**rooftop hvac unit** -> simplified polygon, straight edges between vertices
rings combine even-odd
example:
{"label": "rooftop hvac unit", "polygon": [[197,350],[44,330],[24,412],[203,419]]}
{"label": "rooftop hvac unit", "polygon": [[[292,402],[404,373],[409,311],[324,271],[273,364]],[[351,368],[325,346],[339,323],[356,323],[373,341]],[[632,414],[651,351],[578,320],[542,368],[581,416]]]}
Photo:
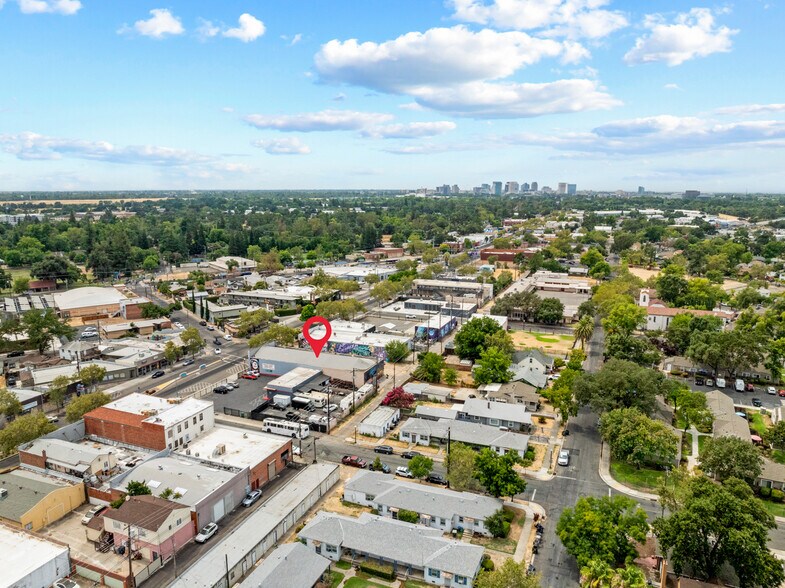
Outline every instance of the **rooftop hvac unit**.
{"label": "rooftop hvac unit", "polygon": [[3,500],[7,498],[8,494],[8,492],[6,488],[0,488],[0,500]]}
{"label": "rooftop hvac unit", "polygon": [[221,443],[216,446],[216,454],[218,455],[222,455],[226,453],[226,449],[225,444]]}

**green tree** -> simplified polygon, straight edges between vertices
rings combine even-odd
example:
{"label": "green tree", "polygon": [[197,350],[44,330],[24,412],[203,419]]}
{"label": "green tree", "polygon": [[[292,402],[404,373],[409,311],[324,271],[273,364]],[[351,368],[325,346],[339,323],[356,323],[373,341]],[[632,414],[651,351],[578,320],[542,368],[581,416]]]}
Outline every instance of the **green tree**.
{"label": "green tree", "polygon": [[440,355],[433,352],[427,352],[419,355],[419,366],[414,370],[413,375],[416,378],[427,382],[436,383],[440,382],[442,377],[442,372],[445,367],[445,359]]}
{"label": "green tree", "polygon": [[75,284],[81,279],[82,275],[81,270],[64,256],[56,255],[49,253],[43,259],[31,267],[30,274],[34,277],[43,280],[50,280],[66,282],[70,284]]}
{"label": "green tree", "polygon": [[519,563],[508,557],[498,569],[491,571],[481,571],[474,584],[475,588],[541,588],[540,578],[539,575],[528,573],[527,565],[525,561]]}
{"label": "green tree", "polygon": [[62,375],[54,378],[50,384],[48,393],[49,401],[55,404],[59,408],[63,407],[71,381],[69,377]]}
{"label": "green tree", "polygon": [[464,324],[455,336],[455,352],[462,359],[468,359],[475,360],[479,358],[482,352],[486,347],[487,337],[503,330],[500,324],[495,320],[489,317],[483,317],[469,320]]}
{"label": "green tree", "polygon": [[526,487],[526,482],[518,474],[513,467],[521,461],[517,453],[509,452],[503,455],[498,454],[489,448],[485,448],[477,454],[475,461],[475,476],[491,495],[497,498],[504,496],[512,497],[524,491]]}
{"label": "green tree", "polygon": [[477,452],[469,446],[458,442],[450,443],[450,449],[445,461],[445,465],[447,469],[447,479],[453,489],[460,490],[468,490],[477,491],[481,489],[481,485],[474,475],[475,468],[474,468]]}
{"label": "green tree", "polygon": [[457,369],[450,367],[443,370],[443,379],[444,383],[450,386],[456,385],[459,379],[459,375]]}
{"label": "green tree", "polygon": [[94,392],[87,394],[83,394],[77,397],[72,397],[71,401],[67,404],[65,412],[67,420],[71,423],[79,421],[85,414],[110,402],[111,398],[108,395],[101,392]]}
{"label": "green tree", "polygon": [[666,331],[666,338],[668,342],[679,355],[684,354],[689,346],[693,334],[697,332],[719,332],[722,328],[722,321],[719,317],[711,316],[698,316],[688,313],[681,313],[673,317]]}
{"label": "green tree", "polygon": [[20,414],[23,410],[22,404],[14,393],[5,388],[0,388],[0,414],[2,414],[9,420]]}
{"label": "green tree", "polygon": [[75,376],[75,381],[79,381],[88,388],[92,388],[97,384],[103,381],[107,373],[106,368],[95,364],[89,364],[79,370],[79,371]]}
{"label": "green tree", "polygon": [[557,524],[556,532],[568,552],[575,557],[580,567],[586,566],[594,559],[614,566],[638,556],[633,541],[643,542],[649,529],[646,512],[630,497],[618,495],[611,497],[580,497],[574,507],[564,509]]}
{"label": "green tree", "polygon": [[164,356],[169,364],[173,364],[179,359],[180,355],[180,351],[178,347],[171,341],[167,341],[164,347]]}
{"label": "green tree", "polygon": [[506,383],[510,381],[512,377],[512,373],[509,369],[511,365],[511,356],[494,347],[489,347],[481,353],[480,359],[476,363],[473,374],[475,382],[478,385],[493,383]]}
{"label": "green tree", "polygon": [[423,478],[429,474],[430,474],[433,468],[433,461],[431,458],[421,455],[415,455],[410,461],[408,466],[410,471],[415,478]]}
{"label": "green tree", "polygon": [[604,261],[596,264],[589,272],[589,276],[598,280],[602,280],[610,276],[613,270],[610,264]]}
{"label": "green tree", "polygon": [[283,324],[273,323],[265,331],[254,336],[249,339],[248,344],[250,348],[258,347],[268,343],[273,342],[282,347],[293,347],[297,345],[299,330],[294,328],[287,327]]}
{"label": "green tree", "polygon": [[785,579],[785,573],[781,564],[767,548],[768,531],[776,527],[773,517],[744,481],[734,478],[727,479],[724,484],[716,484],[704,476],[694,476],[688,481],[683,505],[668,517],[654,520],[653,527],[663,553],[669,553],[669,563],[678,575],[688,569],[690,574],[704,581],[716,578],[724,564],[728,564],[733,568],[741,586],[769,588],[780,586]]}
{"label": "green tree", "polygon": [[641,366],[648,367],[655,365],[661,360],[661,355],[659,351],[649,339],[633,335],[626,335],[619,333],[613,333],[607,335],[605,343],[605,354],[606,358],[614,358],[619,360],[623,360],[635,363]]}
{"label": "green tree", "polygon": [[0,291],[5,290],[12,287],[13,281],[10,273],[0,267]]}
{"label": "green tree", "polygon": [[597,248],[591,246],[580,258],[581,264],[585,265],[590,269],[599,263],[604,261],[604,257]]}
{"label": "green tree", "polygon": [[486,337],[486,341],[485,348],[497,348],[505,354],[511,357],[515,351],[515,345],[510,334],[504,330],[500,330]]}
{"label": "green tree", "polygon": [[395,340],[388,342],[385,346],[385,352],[387,357],[387,361],[391,363],[396,364],[406,359],[410,355],[411,351],[405,342]]}
{"label": "green tree", "polygon": [[31,441],[56,430],[56,426],[48,421],[46,415],[42,412],[36,412],[18,417],[12,422],[7,424],[0,432],[0,456],[4,457],[16,453],[17,447],[22,444]]}
{"label": "green tree", "polygon": [[683,277],[684,271],[683,267],[670,265],[658,277],[655,282],[658,298],[667,303],[674,305],[683,298],[687,291],[688,281]]}
{"label": "green tree", "polygon": [[594,331],[595,326],[593,317],[589,315],[583,315],[578,321],[575,326],[574,331],[575,340],[572,347],[574,347],[576,343],[580,343],[581,349],[585,348],[586,344],[592,336]]}
{"label": "green tree", "polygon": [[608,335],[616,334],[628,336],[645,323],[646,317],[646,310],[642,307],[630,302],[620,302],[611,308],[606,318],[602,320],[603,327]]}
{"label": "green tree", "polygon": [[306,304],[302,309],[300,316],[300,321],[306,321],[316,315],[315,308],[313,304]]}
{"label": "green tree", "polygon": [[74,337],[75,329],[59,318],[52,309],[40,310],[28,310],[23,316],[21,322],[28,335],[29,342],[37,348],[39,353],[43,353],[48,347],[53,337],[65,337],[69,339]]}
{"label": "green tree", "polygon": [[589,405],[596,412],[601,413],[620,408],[636,407],[645,415],[653,414],[656,396],[666,394],[670,385],[660,372],[645,368],[631,362],[611,358],[597,373],[582,373],[575,380],[573,391],[577,402],[582,405]]}
{"label": "green tree", "polygon": [[536,311],[536,321],[547,324],[553,324],[560,323],[563,319],[564,305],[559,299],[553,298],[544,298],[541,301]]}
{"label": "green tree", "polygon": [[636,408],[626,408],[613,410],[602,415],[600,421],[600,430],[602,438],[609,445],[612,455],[615,459],[624,461],[639,468],[648,463],[661,464],[671,464],[677,455],[679,438],[663,423],[649,418],[643,414]]}
{"label": "green tree", "polygon": [[14,294],[22,294],[28,291],[30,279],[24,276],[20,276],[13,279],[12,289]]}
{"label": "green tree", "polygon": [[693,425],[703,430],[710,430],[714,418],[713,414],[707,405],[705,393],[692,391],[687,386],[679,386],[667,395],[673,401],[675,412],[679,419],[683,422],[685,432]]}
{"label": "green tree", "polygon": [[139,481],[132,480],[128,482],[126,488],[126,492],[128,496],[152,495],[152,491],[148,485],[143,481],[139,482]]}
{"label": "green tree", "polygon": [[251,334],[255,333],[270,323],[274,316],[273,313],[265,309],[259,309],[251,311],[241,311],[234,324],[237,329],[237,334],[241,337],[247,337]]}
{"label": "green tree", "polygon": [[399,520],[413,524],[417,524],[420,520],[420,516],[417,512],[405,509],[400,509],[398,512],[398,520]]}
{"label": "green tree", "polygon": [[207,345],[196,327],[187,327],[180,335],[180,339],[187,352],[191,354],[192,358],[202,349]]}
{"label": "green tree", "polygon": [[716,438],[708,438],[699,458],[700,467],[703,471],[721,481],[731,478],[744,480],[751,484],[760,475],[762,470],[763,460],[756,447],[747,440],[743,440],[736,437],[725,436]]}
{"label": "green tree", "polygon": [[781,449],[785,448],[785,420],[780,420],[771,427],[767,429],[763,436],[765,441],[771,445],[776,449]]}
{"label": "green tree", "polygon": [[354,298],[346,298],[348,299],[333,301],[325,301],[318,303],[315,309],[316,315],[321,316],[329,320],[337,318],[344,320],[351,320],[359,313],[363,312],[365,308],[363,304]]}
{"label": "green tree", "polygon": [[642,570],[634,565],[629,564],[623,568],[614,568],[604,561],[595,559],[588,562],[589,563],[581,568],[581,585],[590,588],[645,588],[647,585],[647,580]]}
{"label": "green tree", "polygon": [[145,257],[142,263],[142,267],[144,271],[149,272],[153,272],[160,267],[160,260],[158,255],[152,254]]}

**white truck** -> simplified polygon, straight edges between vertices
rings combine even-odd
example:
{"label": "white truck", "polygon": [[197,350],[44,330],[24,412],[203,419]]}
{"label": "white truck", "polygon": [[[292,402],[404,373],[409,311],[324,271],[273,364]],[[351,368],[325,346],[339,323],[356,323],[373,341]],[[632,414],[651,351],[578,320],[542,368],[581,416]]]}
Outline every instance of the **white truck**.
{"label": "white truck", "polygon": [[726,380],[723,378],[719,378],[719,377],[715,379],[716,388],[721,389],[725,388],[726,386]]}
{"label": "white truck", "polygon": [[736,379],[735,384],[735,390],[738,392],[744,392],[745,386],[743,379]]}

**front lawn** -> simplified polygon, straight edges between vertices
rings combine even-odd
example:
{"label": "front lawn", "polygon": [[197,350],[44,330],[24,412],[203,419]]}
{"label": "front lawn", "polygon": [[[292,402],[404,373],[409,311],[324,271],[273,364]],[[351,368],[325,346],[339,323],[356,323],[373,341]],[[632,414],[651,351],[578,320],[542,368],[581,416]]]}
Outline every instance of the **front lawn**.
{"label": "front lawn", "polygon": [[344,578],[344,574],[340,572],[334,571],[330,571],[330,588],[336,588],[340,585]]}
{"label": "front lawn", "polygon": [[509,538],[491,538],[478,536],[474,536],[471,540],[472,544],[479,545],[487,549],[501,552],[509,554],[514,554],[517,546],[517,541]]}
{"label": "front lawn", "polygon": [[765,498],[760,497],[766,509],[771,515],[781,517],[785,517],[785,504],[779,502],[775,502]]}
{"label": "front lawn", "polygon": [[656,491],[659,485],[664,478],[665,472],[662,470],[657,470],[645,468],[638,469],[633,465],[612,460],[610,466],[610,473],[618,482],[635,489],[649,492]]}
{"label": "front lawn", "polygon": [[345,588],[388,588],[387,586],[359,577],[355,576],[346,581],[344,585]]}
{"label": "front lawn", "polygon": [[768,428],[764,421],[763,415],[759,412],[753,412],[748,414],[749,420],[749,425],[750,429],[753,433],[762,437]]}
{"label": "front lawn", "polygon": [[713,438],[709,435],[699,435],[698,439],[699,455],[703,453],[703,451],[705,444],[707,440]]}
{"label": "front lawn", "polygon": [[343,570],[347,570],[351,568],[352,564],[347,561],[341,560],[334,563],[335,567],[336,567]]}
{"label": "front lawn", "polygon": [[692,444],[693,440],[692,435],[689,431],[683,434],[682,443],[682,455],[686,457],[692,455]]}

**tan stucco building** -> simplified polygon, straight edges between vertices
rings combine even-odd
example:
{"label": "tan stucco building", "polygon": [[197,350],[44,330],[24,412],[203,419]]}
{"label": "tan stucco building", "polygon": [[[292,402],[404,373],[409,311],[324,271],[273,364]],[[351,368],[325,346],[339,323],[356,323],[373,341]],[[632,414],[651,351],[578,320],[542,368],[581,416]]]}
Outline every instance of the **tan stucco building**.
{"label": "tan stucco building", "polygon": [[53,477],[19,469],[0,475],[0,520],[14,527],[36,531],[58,520],[85,502],[85,489],[83,483],[69,483]]}

